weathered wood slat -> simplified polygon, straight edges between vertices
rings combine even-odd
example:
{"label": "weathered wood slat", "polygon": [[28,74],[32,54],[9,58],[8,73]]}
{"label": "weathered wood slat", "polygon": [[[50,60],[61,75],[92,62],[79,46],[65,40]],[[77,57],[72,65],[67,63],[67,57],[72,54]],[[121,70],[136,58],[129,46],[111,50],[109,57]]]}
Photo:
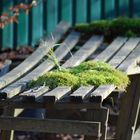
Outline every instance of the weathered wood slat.
{"label": "weathered wood slat", "polygon": [[132,140],[139,140],[140,136],[140,126],[132,137]]}
{"label": "weathered wood slat", "polygon": [[134,50],[124,61],[125,62],[122,62],[118,68],[118,69],[123,71],[129,75],[131,74],[135,74],[140,72],[140,64],[139,66],[140,58],[140,43]]}
{"label": "weathered wood slat", "polygon": [[71,120],[65,120],[47,119],[38,119],[22,118],[4,117],[0,117],[0,129],[7,130],[12,130],[25,131],[42,132],[57,133],[61,133],[78,134],[83,134],[95,136],[100,136],[100,122],[83,121]]}
{"label": "weathered wood slat", "polygon": [[[24,61],[14,69],[13,70],[2,77],[0,79],[0,89],[4,87],[14,81],[20,77],[24,74],[26,73],[38,63],[39,63],[40,60],[46,55],[49,50],[49,49],[50,48],[45,45],[41,46],[41,45],[40,43],[40,47]],[[54,44],[61,39],[62,35],[64,35],[64,33],[68,30],[70,26],[66,23],[65,22],[61,22],[56,28],[52,35],[54,39],[53,40],[51,36],[50,36],[45,39],[47,43]]]}
{"label": "weathered wood slat", "polygon": [[121,37],[117,37],[106,49],[97,56],[94,60],[97,61],[101,61],[99,60],[103,61],[107,61],[121,48],[127,40],[127,38]]}
{"label": "weathered wood slat", "polygon": [[94,36],[90,38],[82,48],[75,53],[73,57],[72,57],[63,64],[63,67],[72,67],[78,65],[83,61],[87,59],[95,50],[99,47],[103,40],[103,37],[101,36]]}
{"label": "weathered wood slat", "polygon": [[[97,48],[101,43],[103,41],[103,37],[99,36],[93,36],[88,42],[73,55],[70,59],[65,62],[62,66],[66,68],[67,67],[72,67],[78,64],[79,64],[90,56]],[[57,98],[57,94],[54,92],[53,91],[53,96],[50,97],[50,96],[46,94],[48,96],[43,96],[44,101],[48,102],[52,101],[50,102],[55,102]],[[63,93],[61,97],[60,95],[60,99],[64,94],[68,94],[66,93],[68,92],[64,93]],[[59,91],[60,93],[62,92],[60,91]]]}
{"label": "weathered wood slat", "polygon": [[119,65],[125,60],[123,59],[127,59],[126,58],[133,50],[138,44],[140,42],[140,38],[130,38],[125,44],[119,51],[119,52],[115,54],[117,55],[114,55],[110,61],[108,63],[115,68]]}
{"label": "weathered wood slat", "polygon": [[[38,77],[42,75],[53,68],[54,67],[54,63],[50,60],[48,59],[46,60],[30,73],[26,75],[26,76],[12,84],[5,88],[0,92],[0,98],[9,98],[14,96],[21,92],[27,87],[27,83],[32,80],[37,78]],[[66,39],[62,45],[56,49],[55,54],[58,60],[59,61],[64,58],[67,54],[76,44],[79,40],[80,36],[80,34],[76,32],[72,32]],[[67,48],[66,46],[67,44]]]}
{"label": "weathered wood slat", "polygon": [[43,95],[43,100],[44,104],[46,102],[55,102],[59,100],[63,97],[71,93],[71,88],[69,87],[61,86],[63,87],[58,87],[51,91]]}
{"label": "weathered wood slat", "polygon": [[[110,59],[108,63],[112,66],[116,68],[117,66],[121,64],[121,62],[123,62],[129,54],[133,51],[140,41],[140,38],[130,38],[126,43],[124,42],[125,43],[123,47],[121,47],[119,51]],[[107,85],[109,86],[104,86],[103,85],[103,89],[107,89],[106,90],[102,90],[102,85],[101,87],[100,85],[95,91],[95,93],[93,91],[93,95],[91,93],[90,101],[95,102],[95,101],[97,102],[101,102],[108,96],[110,96],[108,95],[112,93],[111,92],[115,89],[115,85],[114,87],[111,85]],[[104,57],[102,56],[100,60],[104,60]],[[94,94],[96,95],[94,96],[93,96]],[[106,59],[106,54],[105,57]],[[97,96],[98,95],[100,96]]]}
{"label": "weathered wood slat", "polygon": [[21,100],[12,100],[14,99],[7,101],[1,101],[0,106],[1,108],[5,106],[9,106],[13,108],[20,108],[18,109],[22,108],[27,109],[32,108],[30,109],[34,108],[33,109],[37,108],[52,109],[69,109],[67,110],[76,109],[81,109],[85,108],[90,109],[98,109],[100,108],[100,104],[98,103],[94,103],[94,104],[89,102],[85,102],[81,103],[77,102],[56,102],[55,104],[53,103],[48,103],[50,102],[43,104],[45,103],[39,102],[21,102]]}
{"label": "weathered wood slat", "polygon": [[87,96],[88,98],[89,93],[91,93],[91,92],[94,88],[94,86],[90,86],[86,87],[84,86],[82,86],[79,88],[74,92],[70,95],[70,100],[73,102],[83,102],[84,98],[85,100]]}
{"label": "weathered wood slat", "polygon": [[90,97],[89,101],[90,99],[90,102],[97,102],[101,103],[108,95],[109,97],[109,95],[115,88],[115,86],[113,85],[101,85],[103,86],[99,86],[96,90],[91,93]]}
{"label": "weathered wood slat", "polygon": [[22,98],[23,101],[30,101],[34,102],[36,99],[37,98],[48,91],[49,89],[49,88],[45,86],[42,86],[36,89],[31,89],[20,94],[19,97]]}

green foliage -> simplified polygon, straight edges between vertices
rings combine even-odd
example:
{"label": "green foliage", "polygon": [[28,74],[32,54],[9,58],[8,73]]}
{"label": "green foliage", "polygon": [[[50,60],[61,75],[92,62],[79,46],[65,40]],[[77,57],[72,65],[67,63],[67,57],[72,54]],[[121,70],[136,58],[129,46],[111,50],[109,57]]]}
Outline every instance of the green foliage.
{"label": "green foliage", "polygon": [[125,34],[126,37],[136,37],[137,36],[136,33],[132,32],[134,31],[128,30]]}
{"label": "green foliage", "polygon": [[79,24],[75,26],[75,29],[81,32],[91,34],[103,34],[106,38],[110,38],[118,36],[118,35],[123,36],[132,37],[139,36],[140,34],[140,19],[136,18],[138,19],[132,19],[124,17],[119,17],[121,18],[117,18],[112,20],[104,20],[94,21],[88,24]]}
{"label": "green foliage", "polygon": [[54,52],[53,48],[50,48],[50,49],[47,55],[49,59],[53,62],[58,69],[59,70],[61,70],[61,67],[57,58]]}
{"label": "green foliage", "polygon": [[38,86],[40,86],[44,84],[48,86],[52,89],[58,86],[64,86],[62,85],[68,86],[72,86],[70,87],[76,88],[78,82],[79,83],[78,79],[79,81],[78,77],[77,77],[74,75],[68,72],[64,71],[60,72],[62,71],[51,71],[53,72],[49,72],[40,77],[35,81],[31,81],[29,84],[29,87]]}
{"label": "green foliage", "polygon": [[107,84],[112,84],[116,85],[118,89],[125,89],[129,83],[129,80],[126,74],[111,67],[109,64],[102,62],[87,61],[82,63],[78,66],[71,68],[65,70],[59,71],[54,70],[54,71],[46,73],[46,74],[40,77],[36,80],[30,82],[29,85],[30,87],[34,86],[43,85],[45,82],[45,85],[50,87],[52,89],[58,86],[71,86],[74,90],[82,85],[86,86],[91,85],[97,86]]}

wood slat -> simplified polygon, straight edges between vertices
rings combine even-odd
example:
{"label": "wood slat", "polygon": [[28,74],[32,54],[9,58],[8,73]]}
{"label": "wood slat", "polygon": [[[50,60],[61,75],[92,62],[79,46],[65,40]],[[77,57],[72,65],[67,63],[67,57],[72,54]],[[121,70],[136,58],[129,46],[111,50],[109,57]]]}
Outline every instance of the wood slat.
{"label": "wood slat", "polygon": [[44,104],[46,102],[53,102],[53,103],[59,100],[63,97],[71,93],[71,88],[69,87],[63,86],[61,87],[62,86],[58,87],[51,91],[43,95],[43,100]]}
{"label": "wood slat", "polygon": [[[126,39],[122,44],[122,46],[124,43],[124,47],[123,45],[120,49],[112,58],[111,60],[110,58],[109,64],[114,67],[116,67],[129,55],[138,44],[140,40],[140,38],[131,38],[125,43]],[[113,85],[109,85],[105,86],[100,86],[91,94],[90,101],[95,102],[102,102],[105,98],[111,94],[111,93],[115,88],[115,86]],[[104,55],[101,55],[100,60],[104,59]],[[105,56],[107,56],[106,49],[105,51]],[[109,52],[108,50],[108,54],[110,54]],[[113,47],[115,50],[114,46]]]}
{"label": "wood slat", "polygon": [[132,137],[132,140],[139,140],[140,136],[140,126]]}
{"label": "wood slat", "polygon": [[22,101],[30,101],[34,102],[38,97],[47,92],[48,92],[49,88],[45,86],[43,86],[33,89],[31,89],[22,93],[21,93],[19,97],[22,98]]}
{"label": "wood slat", "polygon": [[85,108],[90,109],[98,109],[100,108],[100,104],[95,102],[94,104],[90,102],[85,102],[81,103],[77,102],[56,102],[55,104],[53,103],[48,103],[50,102],[44,103],[40,102],[42,101],[34,102],[21,102],[21,99],[20,101],[18,97],[17,101],[16,99],[14,100],[15,99],[9,100],[4,100],[0,102],[0,106],[1,108],[6,106],[10,106],[11,107],[12,105],[12,108],[20,108],[29,109],[29,108],[33,109],[40,108],[40,109],[42,108],[47,109],[45,108],[50,109],[59,109],[57,110],[62,109],[69,109],[67,110],[76,109],[81,109]]}
{"label": "wood slat", "polygon": [[41,39],[39,38],[43,36],[43,14],[42,16],[39,14],[43,13],[43,2],[40,2],[36,7],[32,9],[32,17],[29,18],[32,18],[32,25],[30,26],[32,29],[31,28],[32,32],[32,36],[31,34],[32,38],[31,37],[32,40],[32,45],[33,45]]}
{"label": "wood slat", "polygon": [[[76,0],[76,5],[75,3],[76,7],[76,23],[83,23],[87,21],[87,0]],[[82,15],[81,13],[82,10]],[[82,4],[81,5],[81,3],[82,3]]]}
{"label": "wood slat", "polygon": [[20,118],[4,117],[0,117],[0,129],[5,130],[10,130],[27,131],[40,132],[57,133],[61,133],[78,134],[83,134],[95,136],[100,136],[100,122],[83,121],[71,120],[65,120],[47,119],[38,119],[24,118]]}
{"label": "wood slat", "polygon": [[130,38],[125,44],[118,52],[117,54],[116,52],[116,56],[115,54],[110,61],[108,63],[115,68],[122,63],[122,60],[123,62],[125,58],[126,60],[126,58],[133,50],[138,44],[140,42],[140,38]]}
{"label": "wood slat", "polygon": [[81,49],[76,52],[73,57],[72,57],[63,64],[63,67],[72,67],[78,65],[83,61],[87,59],[95,50],[99,47],[103,40],[103,37],[101,36],[92,36]]}
{"label": "wood slat", "polygon": [[117,37],[106,49],[97,56],[94,60],[97,61],[101,61],[99,60],[103,61],[107,61],[121,48],[127,40],[127,38],[121,37]]}
{"label": "wood slat", "polygon": [[[48,59],[41,64],[35,69],[30,73],[26,75],[26,76],[12,84],[5,88],[0,92],[0,98],[10,98],[16,95],[21,92],[27,87],[27,83],[32,80],[37,78],[38,77],[42,75],[53,68],[54,67],[54,63],[50,60]],[[80,36],[80,34],[76,32],[72,32],[65,40],[64,43],[62,43],[60,47],[57,48],[55,52],[54,52],[58,60],[59,61],[65,57],[69,52],[76,44],[79,40]]]}
{"label": "wood slat", "polygon": [[[32,54],[24,61],[14,69],[2,77],[0,79],[1,83],[0,81],[0,88],[2,88],[14,81],[18,78],[22,76],[22,75],[26,73],[32,68],[46,55],[49,50],[49,48],[44,45],[45,46],[41,46]],[[47,42],[53,44],[54,44],[59,40],[60,40],[63,34],[69,29],[69,25],[67,23],[61,22],[57,27],[55,31],[53,32],[54,40],[53,40],[51,36],[47,38],[46,39]]]}
{"label": "wood slat", "polygon": [[125,60],[126,61],[122,62],[118,68],[119,70],[123,71],[129,75],[135,74],[140,72],[140,64],[139,66],[140,62],[139,64],[140,60],[140,43],[133,51]]}
{"label": "wood slat", "polygon": [[60,16],[61,14],[61,20],[63,20],[69,22],[71,24],[72,24],[73,16],[73,4],[72,0],[66,0],[68,1],[64,0],[60,0],[62,1],[59,1],[61,5]]}
{"label": "wood slat", "polygon": [[[101,0],[100,1],[94,0],[90,0],[90,10],[91,8],[90,12],[91,18],[90,16],[91,21],[96,20],[100,20],[101,16]],[[96,7],[96,8],[95,9],[95,7]]]}
{"label": "wood slat", "polygon": [[90,93],[91,93],[94,88],[94,86],[82,86],[79,88],[74,92],[70,95],[70,100],[73,102],[83,102],[84,98],[85,100],[86,98],[89,94]]}
{"label": "wood slat", "polygon": [[[44,5],[45,3],[46,5],[45,4],[46,8],[44,12],[46,13],[45,16],[44,20],[45,19],[46,19],[45,24],[46,30],[47,28],[47,33],[51,33],[56,25],[57,25],[58,19],[58,1],[60,0],[52,0],[54,1],[50,0],[45,1],[47,2],[44,1]],[[53,18],[53,22],[52,20]]]}
{"label": "wood slat", "polygon": [[[91,55],[97,48],[101,43],[103,41],[103,37],[99,36],[93,36],[84,46],[73,55],[73,57],[72,57],[63,64],[62,66],[66,68],[67,67],[72,67],[78,64],[79,64]],[[57,96],[55,93],[52,98],[51,98],[53,103],[54,102],[56,101],[53,99],[57,98]],[[62,94],[66,94],[68,93],[64,93]],[[48,98],[49,100],[47,100],[47,101],[51,100]]]}
{"label": "wood slat", "polygon": [[96,90],[91,93],[90,97],[89,101],[90,99],[90,102],[97,102],[101,103],[108,95],[109,97],[109,95],[115,88],[115,86],[113,85],[103,85],[99,86]]}

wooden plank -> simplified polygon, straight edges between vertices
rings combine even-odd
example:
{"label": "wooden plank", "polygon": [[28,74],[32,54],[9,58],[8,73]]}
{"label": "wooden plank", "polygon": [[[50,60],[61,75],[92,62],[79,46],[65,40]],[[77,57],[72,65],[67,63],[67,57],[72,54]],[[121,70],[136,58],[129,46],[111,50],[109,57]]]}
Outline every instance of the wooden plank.
{"label": "wooden plank", "polygon": [[42,87],[36,87],[38,88],[31,89],[20,94],[19,97],[20,98],[22,98],[22,101],[28,101],[33,102],[39,97],[43,94],[47,92],[49,89],[49,88],[45,86],[40,86]]}
{"label": "wooden plank", "polygon": [[[42,75],[53,68],[56,65],[50,60],[48,59],[41,64],[35,69],[32,72],[28,74],[24,77],[14,83],[3,89],[0,93],[0,98],[10,98],[16,95],[21,92],[27,87],[27,83],[32,80],[37,78],[38,77]],[[58,60],[59,61],[64,58],[75,45],[79,40],[80,34],[76,32],[72,32],[65,40],[61,45],[61,46],[57,48],[55,52],[54,52]]]}
{"label": "wooden plank", "polygon": [[[76,0],[76,23],[82,23],[87,21],[87,0]],[[82,10],[82,15],[81,13]]]}
{"label": "wooden plank", "polygon": [[140,91],[139,93],[140,89],[140,85],[139,87],[140,79],[140,75],[137,75],[137,79],[135,79],[136,89],[137,90],[133,93],[134,95],[134,99],[133,97],[131,101],[132,103],[132,107],[130,109],[131,111],[128,122],[127,130],[125,135],[126,139],[131,140],[132,136],[134,133],[135,132],[138,119],[138,117],[140,110]]}
{"label": "wooden plank", "polygon": [[116,67],[119,65],[121,65],[119,64],[125,60],[123,59],[127,59],[126,58],[133,50],[138,44],[140,42],[140,38],[130,38],[125,44],[118,52],[119,53],[116,53],[108,63],[115,68]]}
{"label": "wooden plank", "polygon": [[[109,113],[109,109],[102,107],[95,110],[91,110],[93,109],[89,110],[87,109],[84,120],[86,120],[90,121],[88,120],[93,121],[93,120],[96,121],[94,120],[101,122],[101,135],[100,140],[106,140],[107,136],[108,120]],[[87,135],[86,139],[88,137]],[[92,138],[91,140],[93,140]]]}
{"label": "wooden plank", "polygon": [[59,100],[65,96],[70,94],[71,92],[71,88],[66,86],[61,86],[59,87],[58,87],[51,91],[43,95],[43,100],[44,104],[46,102],[53,102],[53,103]]}
{"label": "wooden plank", "polygon": [[94,60],[97,61],[101,61],[99,60],[103,61],[107,61],[121,48],[127,40],[127,38],[121,37],[117,37],[108,47],[97,56]]}
{"label": "wooden plank", "polygon": [[107,19],[111,19],[115,17],[115,0],[111,0],[108,2],[109,1],[105,1],[105,18]]}
{"label": "wooden plank", "polygon": [[43,36],[43,2],[38,2],[37,6],[32,9],[32,26],[31,24],[32,30],[32,45],[36,44],[35,43],[40,41],[40,37],[41,39]]}
{"label": "wooden plank", "polygon": [[[0,89],[4,87],[14,81],[18,78],[20,77],[27,72],[32,68],[46,55],[49,50],[49,48],[44,45],[45,46],[41,46],[32,54],[24,61],[14,69],[2,77],[0,77]],[[55,31],[53,33],[54,39],[54,41],[50,35],[47,39],[46,37],[46,41],[51,43],[54,44],[59,40],[60,40],[63,34],[69,29],[69,25],[63,22],[61,22],[57,27]]]}
{"label": "wooden plank", "polygon": [[129,14],[129,0],[124,0],[126,1],[119,0],[119,16],[123,16],[121,15],[126,16],[130,15]]}
{"label": "wooden plank", "polygon": [[[5,49],[8,48],[13,48],[13,42],[14,44],[13,40],[13,36],[14,32],[13,27],[13,23],[11,24],[9,24],[4,27],[5,28],[1,30],[3,30],[2,33],[2,45]],[[11,1],[3,0],[3,11],[1,12],[6,13],[8,11],[9,7],[13,6],[14,2],[15,1]]]}
{"label": "wooden plank", "polygon": [[115,86],[113,85],[102,85],[100,86],[94,91],[90,94],[90,100],[89,98],[90,102],[97,102],[101,103],[104,99],[108,97],[115,88]]}
{"label": "wooden plank", "polygon": [[[14,136],[14,131],[12,130],[7,131],[9,130],[5,130],[1,129],[1,133],[0,138],[2,140],[13,140]],[[2,114],[3,118],[5,116],[11,117],[14,117],[15,109],[14,108],[4,107],[4,113]]]}
{"label": "wooden plank", "polygon": [[140,72],[140,68],[139,64],[140,60],[140,43],[132,52],[119,66],[118,69],[125,72],[126,73],[128,74],[126,75],[130,75],[135,74]]}
{"label": "wooden plank", "polygon": [[72,6],[73,8],[73,5],[72,0],[61,0],[61,11],[60,16],[61,14],[61,20],[63,20],[69,22],[71,25],[72,23],[72,17],[73,13],[72,15],[73,10]]}
{"label": "wooden plank", "polygon": [[[91,2],[90,1],[91,5],[89,6],[91,6],[90,10],[91,8],[90,13],[91,17],[90,17],[92,22],[94,20],[99,20],[101,17],[101,0],[96,1],[98,0],[90,0]],[[96,7],[96,8],[95,9],[95,7]]]}
{"label": "wooden plank", "polygon": [[[132,126],[128,131],[128,126],[130,121],[130,117],[133,109],[133,105],[135,96],[135,93],[138,92],[139,92],[139,90],[137,91],[137,89],[139,86],[138,75],[134,75],[129,77],[131,82],[130,86],[128,86],[127,90],[127,94],[122,98],[121,103],[121,108],[118,118],[116,136],[116,140],[122,140],[126,139],[127,135],[128,132],[129,134],[132,130]],[[126,121],[121,121],[124,120]],[[128,108],[129,106],[129,110]]]}
{"label": "wooden plank", "polygon": [[95,104],[88,102],[81,103],[77,102],[76,103],[74,102],[56,102],[55,104],[53,103],[49,103],[49,102],[44,104],[42,101],[34,102],[22,102],[21,100],[17,100],[11,99],[13,100],[8,100],[2,101],[0,102],[0,106],[1,108],[5,106],[9,106],[13,108],[18,108],[18,109],[22,108],[27,109],[31,108],[32,109],[40,108],[41,110],[41,108],[49,110],[58,109],[58,110],[61,109],[66,109],[70,110],[75,109],[81,109],[85,108],[90,109],[98,109],[100,108],[100,104],[98,103],[93,103]]}
{"label": "wooden plank", "polygon": [[20,118],[4,117],[0,117],[0,129],[9,130],[27,131],[40,132],[58,133],[62,133],[77,134],[82,134],[93,135],[98,136],[100,133],[100,122],[83,121],[69,120],[65,120],[47,119],[38,119]]}
{"label": "wooden plank", "polygon": [[29,15],[27,15],[23,12],[21,12],[19,17],[18,18],[19,24],[17,24],[17,45],[21,47],[22,46],[24,46],[28,44],[29,32],[28,25],[29,27],[28,22],[29,24]]}
{"label": "wooden plank", "polygon": [[68,60],[61,66],[66,67],[72,67],[78,65],[83,61],[87,59],[95,50],[99,47],[103,40],[103,37],[101,36],[92,36],[85,44],[82,48],[75,53],[73,57],[72,57]]}
{"label": "wooden plank", "polygon": [[46,29],[47,33],[51,33],[56,25],[57,25],[58,19],[58,0],[52,0],[54,1],[50,0],[47,0],[45,4],[46,4],[46,8],[45,15],[46,19],[45,17],[46,21],[45,22],[46,26],[45,24],[47,31]]}
{"label": "wooden plank", "polygon": [[70,95],[70,100],[73,102],[82,102],[88,97],[89,93],[91,93],[94,88],[94,86],[82,86],[79,88]]}
{"label": "wooden plank", "polygon": [[139,7],[140,1],[138,0],[133,0],[134,2],[133,15],[133,17],[139,17],[140,16]]}
{"label": "wooden plank", "polygon": [[140,126],[135,133],[132,138],[132,140],[139,140],[140,136]]}

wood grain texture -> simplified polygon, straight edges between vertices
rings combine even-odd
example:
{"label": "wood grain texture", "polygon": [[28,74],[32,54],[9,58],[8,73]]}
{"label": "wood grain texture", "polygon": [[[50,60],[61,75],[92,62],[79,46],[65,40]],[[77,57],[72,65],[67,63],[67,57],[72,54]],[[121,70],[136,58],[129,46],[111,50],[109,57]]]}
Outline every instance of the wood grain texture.
{"label": "wood grain texture", "polygon": [[100,102],[101,103],[104,99],[108,97],[115,88],[115,86],[113,85],[103,85],[99,86],[96,90],[91,93],[90,97],[90,101],[93,102]]}
{"label": "wood grain texture", "polygon": [[[18,78],[22,76],[22,75],[26,73],[31,69],[38,63],[39,63],[42,58],[46,55],[49,50],[49,48],[44,45],[45,46],[41,46],[32,54],[24,61],[14,69],[5,75],[0,78],[0,89],[4,87],[14,81]],[[69,29],[69,25],[63,22],[61,22],[57,27],[55,31],[54,30],[53,35],[54,41],[51,36],[48,37],[44,40],[49,43],[54,44],[59,40],[60,40],[63,34]]]}
{"label": "wood grain texture", "polygon": [[138,44],[140,42],[140,38],[130,38],[124,45],[112,58],[108,63],[115,68],[123,62],[126,58],[133,50]]}
{"label": "wood grain texture", "polygon": [[92,36],[85,44],[82,48],[75,53],[73,57],[72,57],[63,64],[63,67],[71,67],[79,65],[80,63],[88,58],[100,45],[103,41],[103,37],[101,36]]}
{"label": "wood grain texture", "polygon": [[135,133],[132,138],[132,140],[139,140],[140,136],[140,126]]}
{"label": "wood grain texture", "polygon": [[108,47],[97,56],[94,60],[97,61],[107,61],[121,48],[127,40],[127,38],[121,37],[117,37]]}
{"label": "wood grain texture", "polygon": [[[25,131],[42,132],[57,133],[61,133],[78,134],[85,134],[89,135],[98,136],[100,132],[100,122],[83,121],[69,120],[65,120],[47,119],[38,119],[20,118],[4,117],[0,117],[0,129],[7,130],[14,130]],[[7,127],[8,126],[10,127]]]}
{"label": "wood grain texture", "polygon": [[[139,82],[140,78],[137,77],[137,75],[132,75],[134,76],[130,76],[131,83],[129,87],[128,85],[127,92],[127,94],[122,98],[121,103],[122,104],[121,107],[120,113],[118,119],[117,125],[117,129],[116,140],[122,140],[127,139],[128,134],[132,133],[133,129],[131,128],[133,127],[129,125],[132,124],[132,121],[130,121],[131,116],[135,115],[137,114],[132,114],[133,108],[134,103],[135,105],[134,99],[137,93],[138,96],[139,90]],[[129,140],[131,139],[131,135],[128,139]],[[129,110],[128,108],[129,106]],[[122,121],[123,120],[125,121]]]}
{"label": "wood grain texture", "polygon": [[90,94],[91,92],[94,88],[94,86],[82,86],[79,88],[70,95],[70,100],[73,102],[82,102],[89,96],[89,92]]}
{"label": "wood grain texture", "polygon": [[19,93],[19,98],[22,98],[22,101],[30,101],[31,102],[32,101],[33,102],[39,97],[43,94],[47,92],[49,89],[49,87],[43,86],[33,89],[31,89],[20,94]]}
{"label": "wood grain texture", "polygon": [[140,72],[140,64],[139,66],[140,58],[140,43],[130,54],[119,66],[118,69],[125,72],[125,74],[126,72],[128,76],[129,75],[136,74]]}
{"label": "wood grain texture", "polygon": [[69,87],[63,86],[59,86],[61,87],[58,87],[53,90],[52,90],[49,92],[45,94],[44,93],[43,100],[44,103],[49,102],[55,102],[59,100],[63,97],[71,93],[71,88]]}
{"label": "wood grain texture", "polygon": [[[23,91],[27,87],[27,83],[32,80],[37,78],[53,68],[56,65],[50,60],[48,59],[46,60],[30,73],[25,76],[24,77],[17,81],[5,88],[0,92],[0,98],[10,98],[14,96]],[[59,62],[64,56],[66,56],[69,52],[75,45],[79,40],[80,36],[80,34],[76,32],[72,32],[65,40],[56,50],[55,52],[54,52]]]}

